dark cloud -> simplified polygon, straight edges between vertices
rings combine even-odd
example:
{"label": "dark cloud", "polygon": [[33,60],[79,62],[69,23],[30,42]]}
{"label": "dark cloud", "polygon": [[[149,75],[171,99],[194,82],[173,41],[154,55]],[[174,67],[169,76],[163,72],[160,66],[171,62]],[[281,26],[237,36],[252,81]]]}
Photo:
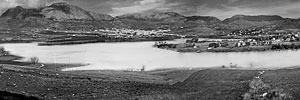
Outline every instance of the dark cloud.
{"label": "dark cloud", "polygon": [[[156,11],[172,11],[180,13],[186,15],[204,15],[215,16],[222,19],[238,14],[257,15],[265,14],[270,15],[280,15],[284,17],[299,18],[300,16],[300,0],[63,0],[70,3],[95,12],[98,13],[103,13],[110,14],[115,16],[127,13],[147,12]],[[0,11],[4,9],[18,5],[23,5],[29,7],[35,7],[51,3],[51,2],[62,1],[60,0],[0,0]],[[38,3],[32,2],[34,1],[38,1]]]}

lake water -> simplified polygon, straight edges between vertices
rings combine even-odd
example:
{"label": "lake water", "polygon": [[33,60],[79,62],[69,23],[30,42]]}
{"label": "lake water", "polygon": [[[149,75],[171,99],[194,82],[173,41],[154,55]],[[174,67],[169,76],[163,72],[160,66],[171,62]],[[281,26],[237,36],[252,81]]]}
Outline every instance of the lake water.
{"label": "lake water", "polygon": [[[140,68],[145,65],[147,71],[148,70],[168,68],[203,68],[220,66],[224,65],[228,67],[230,63],[236,64],[241,67],[262,68],[269,68],[288,67],[300,65],[299,56],[300,58],[300,51],[294,51],[290,50],[284,51],[272,51],[260,52],[220,53],[181,53],[168,50],[165,50],[152,47],[155,42],[124,42],[120,43],[100,43],[90,44],[74,45],[52,46],[37,46],[37,43],[4,44],[0,44],[7,50],[14,54],[25,57],[24,61],[29,58],[34,56],[39,58],[41,62],[48,63],[80,63],[91,64],[87,66],[67,69],[68,70],[85,70],[120,69],[122,70],[130,68]],[[177,40],[171,42],[181,42],[185,40]]]}

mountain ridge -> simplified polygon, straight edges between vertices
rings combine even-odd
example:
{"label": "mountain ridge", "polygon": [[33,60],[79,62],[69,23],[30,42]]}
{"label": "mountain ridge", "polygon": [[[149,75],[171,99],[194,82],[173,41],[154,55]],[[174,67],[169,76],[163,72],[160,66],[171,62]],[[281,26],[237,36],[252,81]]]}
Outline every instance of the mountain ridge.
{"label": "mountain ridge", "polygon": [[[171,29],[173,33],[184,34],[192,34],[196,33],[203,34],[222,33],[226,31],[244,29],[256,27],[275,26],[279,29],[284,29],[295,28],[299,29],[300,18],[298,19],[284,18],[280,16],[276,15],[235,15],[229,18],[221,20],[213,16],[185,16],[181,14],[174,12],[154,12],[134,13],[126,14],[114,17],[107,14],[98,14],[64,2],[60,2],[58,3],[54,3],[48,6],[43,7],[39,8],[24,8],[20,6],[13,8],[9,9],[1,15],[1,19],[9,19],[15,23],[9,27],[14,27],[18,23],[22,23],[24,26],[31,27],[27,24],[34,26],[43,26],[47,27],[54,26],[65,26],[61,29],[71,29],[75,27],[80,28],[86,28],[88,27],[92,29],[103,28],[107,28],[118,27],[122,28],[143,29],[147,30],[160,29]],[[7,23],[0,22],[4,25]],[[93,21],[97,21],[96,25]],[[37,23],[40,25],[33,25]]]}
{"label": "mountain ridge", "polygon": [[97,14],[83,9],[77,6],[71,5],[67,3],[61,2],[59,3],[55,3],[51,5],[45,7],[39,8],[31,8],[27,9],[20,6],[18,6],[15,8],[8,9],[7,11],[2,14],[1,18],[16,19],[20,20],[25,19],[29,17],[36,17],[62,21],[69,20],[111,20],[115,19],[111,16],[106,14]]}

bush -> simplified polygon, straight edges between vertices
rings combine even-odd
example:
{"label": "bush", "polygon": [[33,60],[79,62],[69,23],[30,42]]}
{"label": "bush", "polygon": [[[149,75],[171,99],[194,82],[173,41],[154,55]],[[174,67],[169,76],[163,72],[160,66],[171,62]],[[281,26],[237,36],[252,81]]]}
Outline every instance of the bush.
{"label": "bush", "polygon": [[38,64],[39,62],[39,58],[37,57],[31,57],[30,60],[31,63],[34,64]]}
{"label": "bush", "polygon": [[4,51],[6,50],[2,47],[0,47],[0,56],[7,55],[9,55],[9,52],[8,51]]}

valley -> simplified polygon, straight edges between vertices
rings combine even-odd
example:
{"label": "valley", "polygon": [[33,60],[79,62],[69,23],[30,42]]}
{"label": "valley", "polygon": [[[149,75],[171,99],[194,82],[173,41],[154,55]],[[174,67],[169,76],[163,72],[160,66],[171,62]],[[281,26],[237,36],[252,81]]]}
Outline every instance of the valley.
{"label": "valley", "polygon": [[[188,15],[170,11],[145,11],[114,16],[94,12],[66,2],[57,2],[37,7],[19,6],[5,10],[0,17],[0,99],[7,100],[300,100],[299,78],[300,64],[297,60],[300,55],[300,18],[287,18],[277,15],[235,15],[221,20],[214,16]],[[133,4],[142,4],[142,0]]]}

